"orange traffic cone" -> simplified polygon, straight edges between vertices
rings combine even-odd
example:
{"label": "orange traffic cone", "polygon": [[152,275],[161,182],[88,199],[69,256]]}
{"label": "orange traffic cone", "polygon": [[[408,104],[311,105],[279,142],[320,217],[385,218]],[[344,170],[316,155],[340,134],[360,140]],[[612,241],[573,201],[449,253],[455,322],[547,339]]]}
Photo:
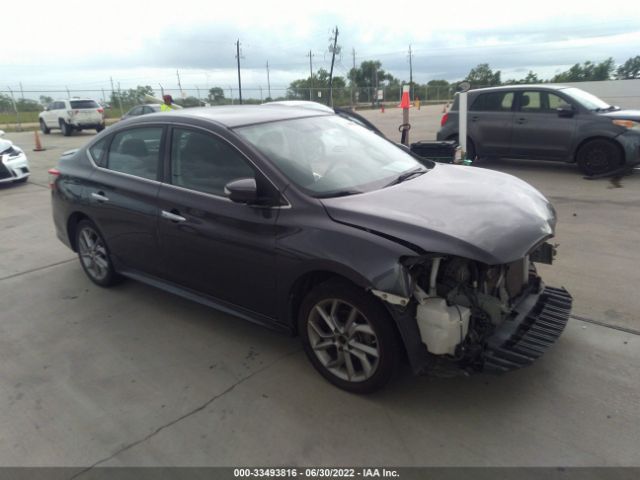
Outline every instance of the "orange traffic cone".
{"label": "orange traffic cone", "polygon": [[43,148],[40,140],[38,131],[36,130],[34,130],[35,144],[35,149],[34,147],[33,151],[43,151],[47,149]]}
{"label": "orange traffic cone", "polygon": [[385,107],[383,103],[381,103],[381,113],[385,113]]}
{"label": "orange traffic cone", "polygon": [[409,109],[410,107],[409,93],[409,89],[403,87],[403,91],[400,106],[400,108],[405,109]]}

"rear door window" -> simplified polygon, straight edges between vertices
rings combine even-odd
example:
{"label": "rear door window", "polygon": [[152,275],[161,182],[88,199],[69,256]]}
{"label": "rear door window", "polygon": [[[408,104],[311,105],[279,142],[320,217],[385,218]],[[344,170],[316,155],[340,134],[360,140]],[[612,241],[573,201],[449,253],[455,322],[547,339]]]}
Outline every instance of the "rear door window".
{"label": "rear door window", "polygon": [[514,92],[503,91],[499,92],[495,92],[480,94],[474,101],[469,110],[474,111],[493,111],[497,112],[504,111],[511,111],[514,97]]}
{"label": "rear door window", "polygon": [[163,131],[163,127],[147,127],[143,128],[135,128],[119,132],[115,134],[109,150],[107,168],[111,170],[152,180],[157,180],[161,143]]}
{"label": "rear door window", "polygon": [[561,105],[568,103],[563,99],[554,93],[542,91],[522,91],[520,99],[520,109],[522,112],[537,113],[555,113],[557,108]]}

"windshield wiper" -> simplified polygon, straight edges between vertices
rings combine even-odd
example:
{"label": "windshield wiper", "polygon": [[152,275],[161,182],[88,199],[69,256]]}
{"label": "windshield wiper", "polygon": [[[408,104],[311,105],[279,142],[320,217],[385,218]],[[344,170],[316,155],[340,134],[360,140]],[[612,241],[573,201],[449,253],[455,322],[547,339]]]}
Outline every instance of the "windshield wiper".
{"label": "windshield wiper", "polygon": [[415,176],[423,175],[428,170],[423,167],[419,167],[408,171],[400,175],[395,179],[391,182],[384,187],[386,187],[398,184],[403,182]]}
{"label": "windshield wiper", "polygon": [[334,192],[328,192],[316,195],[314,196],[317,198],[330,198],[346,196],[362,193],[364,193],[362,191],[358,190],[350,189],[352,190],[342,190]]}

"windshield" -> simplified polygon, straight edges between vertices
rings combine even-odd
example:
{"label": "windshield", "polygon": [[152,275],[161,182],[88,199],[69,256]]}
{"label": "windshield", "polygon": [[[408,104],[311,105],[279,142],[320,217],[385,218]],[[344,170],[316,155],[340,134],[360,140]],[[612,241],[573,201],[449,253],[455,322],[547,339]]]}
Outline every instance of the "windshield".
{"label": "windshield", "polygon": [[348,120],[335,116],[314,117],[274,122],[239,128],[235,131],[247,140],[274,163],[288,178],[311,195],[318,197],[326,197],[359,193],[383,187],[403,173],[424,166],[412,156],[374,133]]}
{"label": "windshield", "polygon": [[562,89],[561,91],[577,101],[586,108],[590,110],[602,110],[609,109],[610,105],[605,102],[597,97],[583,90],[576,88],[572,87],[570,88]]}

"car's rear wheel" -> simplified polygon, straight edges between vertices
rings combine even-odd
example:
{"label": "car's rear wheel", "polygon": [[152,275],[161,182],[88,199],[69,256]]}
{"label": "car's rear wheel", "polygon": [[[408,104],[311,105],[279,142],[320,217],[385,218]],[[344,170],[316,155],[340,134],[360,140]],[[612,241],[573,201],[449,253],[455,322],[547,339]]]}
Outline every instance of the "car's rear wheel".
{"label": "car's rear wheel", "polygon": [[81,264],[89,279],[98,285],[105,287],[113,285],[119,281],[120,277],[115,270],[111,261],[107,245],[97,227],[90,220],[83,220],[77,225],[76,232],[76,244],[78,256]]}
{"label": "car's rear wheel", "polygon": [[303,302],[299,316],[298,325],[304,348],[308,358],[321,375],[338,387],[354,393],[370,393],[379,389],[389,382],[399,363],[400,342],[389,314],[374,297],[353,285],[343,281],[331,281],[319,285],[309,293]]}
{"label": "car's rear wheel", "polygon": [[72,130],[71,126],[62,119],[60,119],[59,123],[61,131],[64,137],[65,136],[70,136],[72,132]]}
{"label": "car's rear wheel", "polygon": [[47,127],[45,122],[41,119],[39,120],[40,128],[41,132],[44,134],[50,134],[50,132],[51,130]]}
{"label": "car's rear wheel", "polygon": [[579,148],[576,158],[577,165],[584,174],[588,176],[601,175],[617,169],[624,163],[623,155],[617,144],[605,139],[595,139],[587,142]]}
{"label": "car's rear wheel", "polygon": [[96,132],[99,133],[104,130],[105,126],[104,125],[100,125],[96,128]]}

